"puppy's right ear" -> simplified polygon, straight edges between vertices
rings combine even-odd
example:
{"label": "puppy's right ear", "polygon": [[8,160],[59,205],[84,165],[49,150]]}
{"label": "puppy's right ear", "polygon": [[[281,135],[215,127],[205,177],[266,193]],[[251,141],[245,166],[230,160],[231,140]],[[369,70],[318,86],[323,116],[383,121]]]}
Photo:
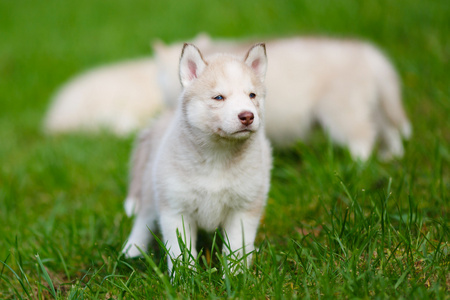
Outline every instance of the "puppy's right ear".
{"label": "puppy's right ear", "polygon": [[182,52],[180,60],[179,69],[179,73],[181,84],[186,87],[195,79],[202,73],[207,64],[204,60],[200,52],[197,47],[192,44],[185,43]]}
{"label": "puppy's right ear", "polygon": [[260,78],[261,82],[264,82],[266,72],[267,68],[267,59],[265,43],[258,43],[260,44],[255,44],[248,52],[245,59],[245,63],[250,67],[251,67],[258,77]]}

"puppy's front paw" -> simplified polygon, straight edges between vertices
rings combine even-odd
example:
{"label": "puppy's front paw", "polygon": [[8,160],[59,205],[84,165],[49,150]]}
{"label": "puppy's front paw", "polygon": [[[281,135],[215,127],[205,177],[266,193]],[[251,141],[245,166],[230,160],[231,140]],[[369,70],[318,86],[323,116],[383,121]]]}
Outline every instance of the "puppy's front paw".
{"label": "puppy's front paw", "polygon": [[139,248],[143,251],[145,251],[146,250],[142,248],[144,247],[137,247],[136,244],[129,241],[123,249],[122,252],[125,256],[126,258],[130,258],[141,257],[142,255],[141,250],[140,252]]}

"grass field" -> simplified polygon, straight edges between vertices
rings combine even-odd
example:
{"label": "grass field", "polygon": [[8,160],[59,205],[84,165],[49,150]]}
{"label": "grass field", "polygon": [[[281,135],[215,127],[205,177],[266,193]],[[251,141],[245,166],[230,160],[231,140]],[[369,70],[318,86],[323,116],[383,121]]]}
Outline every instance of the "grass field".
{"label": "grass field", "polygon": [[[450,294],[450,233],[449,229],[450,147],[450,6],[447,0],[285,1],[219,1],[105,1],[17,1],[0,0],[0,299],[52,299],[250,298],[359,298],[448,299]],[[223,257],[212,251],[214,236],[204,235],[203,252],[196,271],[179,266],[177,278],[170,278],[161,246],[155,243],[150,254],[143,259],[127,260],[118,254],[132,226],[122,208],[127,186],[127,167],[133,138],[120,139],[107,135],[87,136],[79,134],[51,137],[42,134],[41,122],[52,94],[59,85],[78,72],[100,64],[149,55],[149,41],[158,37],[167,42],[188,39],[200,31],[206,31],[217,37],[259,37],[320,34],[361,38],[373,42],[385,51],[399,71],[403,83],[404,105],[413,124],[413,138],[407,144],[405,158],[388,163],[381,163],[374,158],[364,165],[352,162],[346,150],[332,146],[321,131],[315,131],[308,143],[300,143],[288,150],[275,150],[271,190],[265,215],[257,237],[254,265],[237,276],[229,276]]]}

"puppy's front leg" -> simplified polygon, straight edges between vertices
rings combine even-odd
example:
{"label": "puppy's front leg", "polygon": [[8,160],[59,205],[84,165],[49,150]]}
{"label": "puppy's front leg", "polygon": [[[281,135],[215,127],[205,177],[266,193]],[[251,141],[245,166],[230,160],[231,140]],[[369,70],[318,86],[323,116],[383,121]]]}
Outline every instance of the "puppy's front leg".
{"label": "puppy's front leg", "polygon": [[[226,239],[225,243],[229,243],[229,245],[223,245],[223,254],[228,255],[232,254],[238,259],[247,254],[247,266],[251,264],[252,255],[251,253],[254,249],[254,243],[260,219],[260,213],[250,212],[231,212],[228,216],[224,224],[225,239]],[[231,270],[234,271],[235,267]]]}
{"label": "puppy's front leg", "polygon": [[197,256],[196,245],[196,239],[197,227],[195,222],[193,222],[189,216],[184,216],[168,211],[161,212],[160,221],[160,225],[163,236],[166,243],[166,246],[170,256],[168,260],[168,265],[169,275],[172,272],[173,264],[172,260],[181,259],[182,249],[182,245],[180,245],[178,241],[180,237],[188,251],[194,258]]}
{"label": "puppy's front leg", "polygon": [[128,258],[137,257],[141,255],[141,253],[138,247],[145,252],[152,238],[151,230],[152,231],[154,230],[155,224],[156,215],[153,207],[149,206],[141,209],[138,213],[134,222],[132,230],[127,242],[125,246],[122,251]]}

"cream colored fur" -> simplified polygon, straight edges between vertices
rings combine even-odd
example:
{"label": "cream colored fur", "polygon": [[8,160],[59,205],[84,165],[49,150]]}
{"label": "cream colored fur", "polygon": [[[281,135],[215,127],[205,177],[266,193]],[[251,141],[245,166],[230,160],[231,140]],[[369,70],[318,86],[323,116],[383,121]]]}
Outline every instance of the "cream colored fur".
{"label": "cream colored fur", "polygon": [[44,130],[51,134],[77,131],[94,132],[102,130],[107,130],[121,136],[129,134],[147,125],[150,118],[163,108],[162,93],[157,80],[157,72],[154,59],[146,58],[105,66],[88,71],[67,82],[56,94],[46,115],[44,122]]}
{"label": "cream colored fur", "polygon": [[[354,159],[367,160],[376,144],[380,144],[379,157],[385,160],[403,155],[402,137],[409,138],[412,130],[402,106],[400,86],[397,74],[387,58],[374,46],[360,41],[323,38],[310,38],[294,37],[269,41],[267,47],[271,62],[267,80],[267,135],[276,146],[288,146],[299,140],[305,140],[313,123],[319,123],[335,143],[348,147]],[[52,133],[82,130],[95,131],[104,128],[122,136],[143,127],[152,116],[163,107],[175,108],[181,88],[178,78],[178,57],[181,44],[167,46],[157,41],[154,45],[155,58],[113,65],[91,71],[68,82],[55,97],[45,120],[46,131]],[[250,45],[250,41],[212,40],[202,33],[195,38],[195,43],[208,54],[220,51],[243,55]]]}
{"label": "cream colored fur", "polygon": [[[147,126],[150,119],[155,116],[165,108],[158,72],[154,58],[143,58],[141,59],[131,60],[98,67],[87,71],[67,81],[64,85],[60,87],[51,101],[43,122],[43,130],[49,134],[58,134],[72,132],[84,132],[95,133],[103,130],[111,132],[119,136],[125,136],[133,133]],[[178,63],[180,45],[173,48],[174,57],[175,61],[173,65],[176,84],[173,95],[177,99],[180,92],[178,77]],[[202,47],[210,41],[206,35],[201,34],[194,39],[194,43]]]}
{"label": "cream colored fur", "polygon": [[[128,213],[135,212],[136,216],[131,234],[123,251],[129,257],[140,255],[139,248],[146,252],[152,231],[158,222],[170,255],[168,270],[172,270],[172,260],[179,258],[182,252],[178,244],[179,235],[195,257],[197,253],[195,248],[197,228],[202,228],[210,231],[222,227],[228,239],[231,252],[239,257],[253,251],[255,236],[266,201],[270,181],[271,155],[270,147],[264,131],[264,109],[265,87],[263,82],[266,68],[265,46],[259,43],[250,49],[244,59],[222,54],[211,56],[205,60],[195,45],[185,44],[180,62],[180,77],[183,87],[176,111],[166,113],[140,135],[133,156],[131,184],[126,202]],[[225,254],[231,253],[224,247]]]}
{"label": "cream colored fur", "polygon": [[[337,144],[347,146],[354,159],[367,160],[371,154],[376,142],[380,142],[380,158],[385,160],[404,155],[401,136],[409,138],[411,134],[411,126],[402,107],[400,86],[397,74],[388,60],[380,51],[370,44],[357,41],[322,38],[294,38],[275,39],[267,43],[267,50],[270,57],[270,62],[266,82],[268,92],[266,103],[266,130],[269,138],[276,146],[287,146],[297,141],[306,139],[311,127],[314,123],[318,122]],[[155,47],[155,56],[159,72],[160,81],[167,105],[171,107],[177,106],[174,95],[181,87],[176,80],[176,50],[179,45],[165,46],[159,42]],[[206,36],[198,37],[206,53],[220,49],[242,55],[247,42],[238,43],[226,40],[213,41]]]}

